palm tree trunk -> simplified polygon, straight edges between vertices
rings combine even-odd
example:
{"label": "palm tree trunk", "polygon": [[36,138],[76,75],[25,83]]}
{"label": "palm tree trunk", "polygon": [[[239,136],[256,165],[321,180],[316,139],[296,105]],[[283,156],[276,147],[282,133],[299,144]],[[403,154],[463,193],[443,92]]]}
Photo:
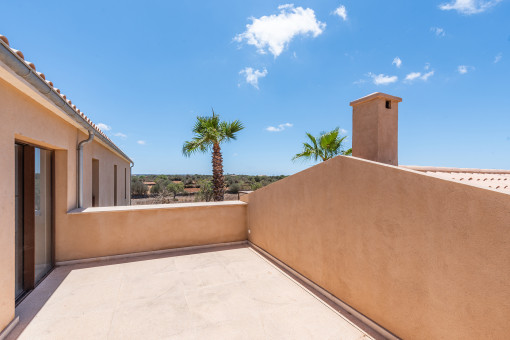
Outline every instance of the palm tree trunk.
{"label": "palm tree trunk", "polygon": [[224,181],[222,160],[222,156],[220,146],[217,142],[213,146],[212,162],[213,170],[213,195],[214,201],[224,201]]}

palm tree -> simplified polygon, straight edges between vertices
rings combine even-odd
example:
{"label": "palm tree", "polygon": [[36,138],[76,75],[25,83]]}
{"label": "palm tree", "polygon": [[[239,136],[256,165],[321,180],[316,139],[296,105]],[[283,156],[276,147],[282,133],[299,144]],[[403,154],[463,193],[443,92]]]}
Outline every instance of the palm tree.
{"label": "palm tree", "polygon": [[236,133],[244,128],[243,124],[238,120],[230,122],[221,121],[218,115],[212,110],[212,116],[197,116],[197,120],[193,129],[194,136],[191,141],[186,141],[183,146],[182,151],[184,155],[188,157],[197,152],[205,153],[212,151],[213,183],[213,197],[214,201],[224,201],[224,182],[222,158],[220,145],[221,143],[236,139]]}
{"label": "palm tree", "polygon": [[293,158],[293,160],[300,159],[304,159],[318,161],[318,160],[325,161],[338,155],[352,155],[352,148],[345,150],[342,144],[347,137],[346,135],[342,137],[339,133],[339,129],[338,127],[333,130],[328,132],[322,132],[317,138],[307,132],[308,142],[303,143],[303,152],[296,154]]}

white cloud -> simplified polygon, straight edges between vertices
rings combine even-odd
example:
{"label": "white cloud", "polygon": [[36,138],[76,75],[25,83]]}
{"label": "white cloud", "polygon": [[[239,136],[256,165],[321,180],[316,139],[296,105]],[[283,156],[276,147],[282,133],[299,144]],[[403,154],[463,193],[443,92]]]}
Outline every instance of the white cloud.
{"label": "white cloud", "polygon": [[137,143],[140,145],[146,145],[146,141],[142,140],[138,140]]}
{"label": "white cloud", "polygon": [[408,74],[407,73],[405,80],[408,81],[412,81],[421,76],[421,73],[419,72],[412,72]]}
{"label": "white cloud", "polygon": [[496,64],[496,63],[500,62],[503,56],[502,53],[500,53],[496,55],[494,59],[494,63]]}
{"label": "white cloud", "polygon": [[398,77],[396,76],[392,76],[381,74],[377,75],[375,74],[369,73],[369,76],[372,77],[374,85],[386,85],[397,82],[398,81]]}
{"label": "white cloud", "polygon": [[103,123],[99,123],[96,125],[100,130],[105,131],[110,131],[111,129],[111,127]]}
{"label": "white cloud", "polygon": [[457,69],[458,73],[460,74],[464,74],[468,73],[469,69],[471,69],[471,67],[469,66],[463,65],[459,65]]}
{"label": "white cloud", "polygon": [[395,57],[393,61],[392,60],[392,64],[394,64],[397,68],[401,68],[399,67],[402,65],[402,61],[399,57]]}
{"label": "white cloud", "polygon": [[452,2],[442,4],[438,7],[442,10],[455,10],[462,14],[469,15],[481,13],[496,5],[503,0],[453,0]]}
{"label": "white cloud", "polygon": [[265,67],[263,71],[258,70],[254,70],[254,69],[250,67],[246,67],[246,68],[240,71],[239,74],[244,75],[246,79],[246,82],[259,90],[258,83],[259,78],[261,78],[265,77],[268,73]]}
{"label": "white cloud", "polygon": [[431,29],[430,29],[436,36],[441,37],[442,37],[446,36],[446,33],[444,29],[439,27],[431,27]]}
{"label": "white cloud", "polygon": [[422,75],[420,79],[424,81],[427,81],[429,77],[433,76],[434,75],[434,71],[433,70],[429,72]]}
{"label": "white cloud", "polygon": [[256,47],[259,53],[264,54],[268,51],[273,54],[275,58],[279,56],[295,36],[311,34],[314,38],[322,33],[327,25],[317,20],[313,9],[308,8],[296,7],[292,4],[278,6],[280,13],[276,15],[264,16],[257,18],[250,18],[252,23],[246,25],[246,31],[238,35],[233,39],[239,42],[246,41],[247,43]]}
{"label": "white cloud", "polygon": [[[412,72],[406,75],[405,80],[407,82],[411,82],[418,79],[423,81],[427,81],[433,74],[434,76],[434,72],[433,70],[424,74],[423,74],[420,72]],[[426,69],[428,69],[427,66]]]}
{"label": "white cloud", "polygon": [[289,127],[291,127],[294,125],[290,123],[283,123],[285,124],[280,124],[277,126],[276,127],[272,126],[268,126],[266,129],[267,131],[274,132],[280,132],[284,130]]}
{"label": "white cloud", "polygon": [[347,20],[347,14],[346,7],[343,5],[341,5],[333,11],[333,15],[334,14],[340,17],[345,21]]}
{"label": "white cloud", "polygon": [[125,139],[127,138],[127,135],[120,132],[118,132],[114,134],[114,136],[119,137]]}
{"label": "white cloud", "polygon": [[340,128],[342,129],[339,130],[340,134],[344,135],[348,133],[348,131],[344,129]]}

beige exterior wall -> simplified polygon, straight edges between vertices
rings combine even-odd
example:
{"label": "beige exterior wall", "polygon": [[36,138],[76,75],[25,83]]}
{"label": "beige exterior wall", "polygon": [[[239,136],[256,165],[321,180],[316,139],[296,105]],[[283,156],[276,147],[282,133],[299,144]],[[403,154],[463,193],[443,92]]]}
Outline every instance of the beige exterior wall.
{"label": "beige exterior wall", "polygon": [[[26,85],[26,92],[12,85],[11,80],[19,81],[0,64],[0,174],[4,184],[0,197],[0,331],[14,318],[15,232],[15,190],[15,150],[14,146],[16,141],[28,143],[56,151],[56,166],[59,170],[56,174],[56,200],[60,206],[55,205],[56,228],[65,229],[65,226],[57,225],[68,210],[76,207],[76,191],[77,145],[79,141],[87,138],[85,132],[59,116],[53,111],[59,108],[53,108]],[[113,165],[117,164],[119,169],[118,190],[119,205],[127,205],[130,197],[124,195],[124,168],[129,175],[130,165],[128,161],[120,157],[98,141],[96,140],[84,146],[84,206],[91,206],[92,176],[92,157],[100,160],[100,205],[113,205]],[[126,187],[129,193],[129,182]]]}
{"label": "beige exterior wall", "polygon": [[249,240],[398,336],[410,339],[506,339],[510,331],[508,320],[510,313],[510,195],[436,178],[420,173],[350,157],[340,156],[270,185],[243,197],[248,203],[248,216]]}
{"label": "beige exterior wall", "polygon": [[246,204],[241,202],[217,202],[213,203],[174,204],[151,206],[138,206],[114,208],[94,208],[88,209],[83,212],[69,213],[61,223],[62,228],[57,231],[56,254],[57,261],[64,261],[133,253],[212,244],[247,240],[246,215]]}

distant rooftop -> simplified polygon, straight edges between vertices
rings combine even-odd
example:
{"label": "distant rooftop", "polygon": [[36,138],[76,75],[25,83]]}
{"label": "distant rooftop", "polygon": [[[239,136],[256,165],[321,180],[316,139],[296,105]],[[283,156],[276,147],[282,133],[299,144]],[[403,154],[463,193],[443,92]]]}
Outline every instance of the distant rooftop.
{"label": "distant rooftop", "polygon": [[415,166],[400,166],[402,167],[426,173],[440,178],[457,181],[458,182],[490,189],[498,190],[499,191],[510,194],[510,170],[482,169],[459,168],[437,167]]}

